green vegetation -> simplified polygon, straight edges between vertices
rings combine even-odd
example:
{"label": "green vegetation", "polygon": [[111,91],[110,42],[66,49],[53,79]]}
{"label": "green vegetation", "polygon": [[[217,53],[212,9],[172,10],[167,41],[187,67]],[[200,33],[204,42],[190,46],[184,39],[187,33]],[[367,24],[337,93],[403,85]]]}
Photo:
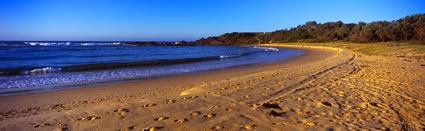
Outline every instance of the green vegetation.
{"label": "green vegetation", "polygon": [[240,33],[236,32],[232,33],[227,33],[220,36],[214,37],[203,38],[194,42],[186,43],[190,45],[202,45],[206,44],[221,45],[240,45],[249,44],[268,43],[272,41],[276,43],[288,43],[295,42],[312,43],[335,42],[348,42],[365,43],[388,42],[405,42],[425,45],[425,14],[416,14],[394,21],[378,21],[367,23],[363,22],[355,23],[349,23],[347,24],[340,21],[335,22],[319,23],[315,21],[307,22],[294,28],[278,30],[266,33],[260,32],[244,32]]}
{"label": "green vegetation", "polygon": [[260,34],[258,33],[238,33],[234,32],[232,33],[228,33],[221,35],[217,37],[209,37],[205,39],[206,38],[201,38],[201,39],[194,42],[191,42],[187,44],[194,45],[235,45],[250,44],[254,44],[259,42],[259,40],[256,36]]}
{"label": "green vegetation", "polygon": [[335,47],[349,49],[363,53],[369,55],[376,55],[389,56],[412,57],[421,58],[425,58],[425,45],[417,44],[412,44],[395,42],[391,42],[369,43],[360,43],[338,42],[329,42],[327,43],[283,43],[281,44],[298,45],[303,45],[320,46]]}
{"label": "green vegetation", "polygon": [[359,22],[358,24],[352,23],[346,24],[340,21],[336,22],[329,22],[321,24],[314,21],[307,22],[294,28],[278,30],[273,32],[264,34],[257,36],[261,41],[259,43],[267,43],[268,41],[283,42],[296,42],[317,43],[331,41],[340,41],[364,43],[378,42],[399,41],[411,41],[412,43],[416,43],[425,44],[425,14],[415,14],[417,15],[407,16],[399,20],[390,22],[386,21],[378,21],[369,23]]}

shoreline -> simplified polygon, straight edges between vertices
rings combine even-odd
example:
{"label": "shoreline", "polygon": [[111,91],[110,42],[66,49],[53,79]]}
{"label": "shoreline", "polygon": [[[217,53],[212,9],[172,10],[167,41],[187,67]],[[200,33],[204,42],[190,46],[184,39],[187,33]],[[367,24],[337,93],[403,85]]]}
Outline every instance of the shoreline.
{"label": "shoreline", "polygon": [[420,64],[402,60],[396,57],[370,56],[344,49],[325,47],[274,45],[289,48],[295,48],[305,50],[306,54],[286,61],[264,65],[249,66],[231,69],[191,74],[172,77],[86,88],[81,88],[51,92],[12,96],[0,97],[0,130],[102,130],[106,129],[117,130],[235,130],[251,129],[258,130],[304,130],[313,129],[336,130],[360,130],[421,129],[425,128],[425,118],[421,117],[425,112],[425,91],[423,87],[425,71]]}
{"label": "shoreline", "polygon": [[[270,58],[267,57],[265,60],[260,59],[256,60],[251,60],[247,56],[243,62],[238,58],[229,61],[227,58],[221,58],[226,55],[197,58],[193,58],[170,60],[162,60],[122,63],[112,63],[104,65],[104,63],[100,64],[88,64],[92,67],[84,67],[84,65],[72,66],[78,69],[92,68],[96,67],[96,69],[87,71],[81,73],[84,78],[84,74],[95,74],[100,71],[97,69],[105,68],[105,72],[118,72],[113,70],[119,70],[124,73],[141,70],[158,70],[158,72],[162,71],[162,73],[153,73],[145,75],[134,76],[130,77],[122,76],[114,76],[114,73],[109,73],[109,79],[93,78],[87,77],[87,79],[95,79],[92,81],[83,81],[72,81],[68,83],[62,83],[60,82],[46,85],[40,84],[34,84],[33,86],[12,88],[8,87],[8,84],[1,85],[6,87],[0,90],[0,96],[7,96],[28,94],[46,92],[65,90],[76,88],[83,88],[106,85],[124,83],[154,79],[171,77],[175,77],[180,75],[195,74],[204,72],[208,72],[238,68],[246,66],[253,66],[281,62],[304,53],[303,51],[297,50],[291,50],[287,53],[285,53],[287,48],[281,48],[283,51],[276,51],[280,53],[275,55]],[[190,68],[186,71],[164,72],[164,69],[172,67],[181,68],[195,66],[195,68]],[[58,77],[68,75],[75,76],[80,73],[76,70],[72,72],[64,71],[62,75],[58,74]],[[157,66],[149,67],[145,69],[138,66],[133,68],[130,68],[137,65],[139,65],[143,67],[148,63],[153,64],[157,64]],[[203,68],[202,62],[209,62],[209,65],[218,65],[216,66],[211,66],[205,65]],[[70,66],[65,67],[56,67],[65,71]],[[9,82],[5,81],[11,85],[18,82],[12,80]],[[258,48],[254,46],[240,46],[246,48]],[[72,80],[78,77],[69,78],[71,77],[61,77],[64,78],[68,78]],[[113,68],[121,65],[127,65],[119,68]],[[25,77],[28,79],[34,78],[32,76]],[[197,65],[194,61],[199,61]],[[106,68],[112,68],[111,70],[107,70]],[[267,53],[266,49],[260,49],[265,51]],[[140,71],[144,73],[150,73],[148,72]],[[18,76],[22,78],[26,76]]]}
{"label": "shoreline", "polygon": [[[286,48],[290,48],[297,49],[305,51],[304,55],[297,56],[293,56],[283,60],[275,61],[271,63],[259,63],[239,66],[237,67],[231,67],[223,69],[218,69],[196,72],[186,74],[172,75],[169,76],[145,79],[125,80],[122,82],[117,81],[112,83],[104,84],[100,83],[100,86],[94,86],[86,85],[80,88],[73,88],[43,92],[38,92],[26,94],[8,95],[0,96],[0,101],[12,101],[17,99],[36,98],[40,98],[42,100],[37,100],[31,99],[30,101],[26,101],[23,105],[27,105],[35,102],[36,101],[50,101],[47,99],[64,99],[63,97],[71,98],[73,95],[80,94],[77,96],[85,96],[97,90],[104,90],[100,97],[110,96],[114,96],[117,91],[124,94],[129,95],[128,92],[122,92],[118,91],[121,86],[128,86],[132,89],[125,89],[128,90],[137,90],[137,88],[144,88],[144,90],[155,84],[170,81],[170,84],[177,84],[180,80],[186,81],[186,79],[190,79],[191,82],[184,82],[185,84],[190,83],[199,82],[203,82],[203,80],[195,79],[201,77],[205,77],[210,81],[218,80],[222,77],[230,77],[240,75],[244,75],[267,70],[279,68],[279,66],[285,66],[295,64],[295,65],[300,63],[296,63],[302,61],[307,58],[307,59],[311,59],[311,53],[322,52],[324,51],[315,50],[293,46],[284,47],[280,46],[273,46],[275,47]],[[0,111],[6,111],[3,105],[14,105],[10,103],[0,103]],[[140,84],[147,84],[149,87],[135,87]],[[43,96],[53,96],[53,98],[42,98]],[[259,46],[269,47],[267,46],[261,45]],[[213,77],[209,76],[210,73]],[[54,104],[53,102],[48,104]]]}
{"label": "shoreline", "polygon": [[[27,130],[37,126],[28,123],[44,123],[39,120],[49,118],[42,118],[52,116],[51,112],[61,113],[61,115],[52,115],[55,116],[61,116],[68,111],[86,112],[92,109],[85,109],[94,106],[104,106],[115,105],[129,99],[134,99],[138,101],[151,101],[147,99],[154,99],[160,96],[181,96],[182,91],[192,88],[197,85],[205,83],[213,83],[219,81],[225,81],[230,79],[249,76],[263,72],[273,70],[305,64],[306,62],[313,63],[335,57],[337,52],[320,49],[289,47],[302,50],[306,53],[291,59],[280,62],[269,64],[244,66],[236,68],[181,75],[163,78],[158,78],[146,80],[98,86],[85,88],[77,88],[65,90],[8,96],[0,96],[0,125],[0,129],[6,129]],[[66,127],[66,129],[89,129],[94,127],[89,127]],[[14,126],[8,122],[17,123],[13,120],[21,121],[23,126]],[[44,122],[45,124],[53,125],[53,122]],[[58,126],[46,126],[55,129]],[[62,126],[61,123],[54,123]],[[65,124],[69,126],[73,124]],[[11,111],[16,113],[11,114]]]}

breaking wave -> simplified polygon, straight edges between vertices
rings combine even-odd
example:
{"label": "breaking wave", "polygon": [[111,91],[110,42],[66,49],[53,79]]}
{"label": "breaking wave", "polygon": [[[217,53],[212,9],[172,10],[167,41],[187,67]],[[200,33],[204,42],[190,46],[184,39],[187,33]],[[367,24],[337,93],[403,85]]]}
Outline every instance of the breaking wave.
{"label": "breaking wave", "polygon": [[265,51],[275,51],[275,52],[279,51],[279,49],[271,47],[261,47],[255,46],[252,48],[263,49]]}
{"label": "breaking wave", "polygon": [[104,42],[106,43],[100,42],[24,42],[25,45],[38,46],[96,46],[113,45],[122,45],[122,43],[120,42]]}

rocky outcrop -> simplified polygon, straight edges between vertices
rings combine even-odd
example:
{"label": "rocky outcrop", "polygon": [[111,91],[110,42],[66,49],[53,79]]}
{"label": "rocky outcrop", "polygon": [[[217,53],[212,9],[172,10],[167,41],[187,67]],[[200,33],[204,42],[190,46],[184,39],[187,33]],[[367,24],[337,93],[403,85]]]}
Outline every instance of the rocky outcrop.
{"label": "rocky outcrop", "polygon": [[239,45],[256,44],[260,42],[260,39],[256,36],[263,34],[263,33],[252,32],[242,33],[232,32],[234,33],[228,33],[218,36],[210,37],[206,38],[202,38],[198,40],[191,42],[182,41],[176,42],[157,42],[153,41],[141,42],[128,42],[125,44],[136,45],[153,45],[172,46],[193,45]]}
{"label": "rocky outcrop", "polygon": [[145,42],[128,42],[125,44],[136,45],[140,46],[145,45],[158,45],[158,43],[154,41],[147,41]]}

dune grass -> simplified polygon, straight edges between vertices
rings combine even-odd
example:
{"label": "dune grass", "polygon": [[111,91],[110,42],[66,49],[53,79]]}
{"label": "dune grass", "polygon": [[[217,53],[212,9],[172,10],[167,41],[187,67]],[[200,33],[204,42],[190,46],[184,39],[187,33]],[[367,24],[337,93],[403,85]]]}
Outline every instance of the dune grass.
{"label": "dune grass", "polygon": [[412,44],[395,42],[391,42],[369,43],[359,43],[337,42],[329,42],[327,43],[277,43],[279,44],[300,45],[320,46],[333,47],[337,47],[342,48],[349,49],[369,55],[373,55],[392,56],[415,57],[418,57],[425,58],[425,45],[417,44]]}

